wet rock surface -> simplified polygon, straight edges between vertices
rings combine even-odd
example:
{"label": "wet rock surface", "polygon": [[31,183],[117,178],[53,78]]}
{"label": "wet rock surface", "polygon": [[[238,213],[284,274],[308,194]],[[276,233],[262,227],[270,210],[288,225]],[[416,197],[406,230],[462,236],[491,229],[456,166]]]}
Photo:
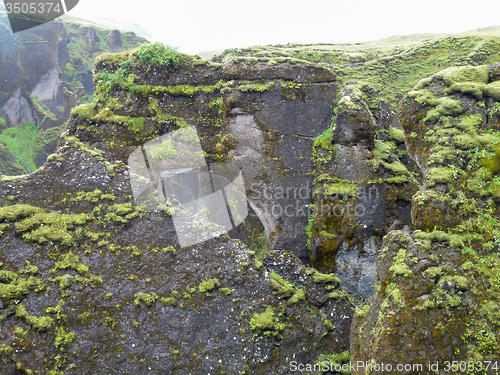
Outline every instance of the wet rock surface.
{"label": "wet rock surface", "polygon": [[[399,364],[440,360],[487,361],[499,356],[496,329],[499,313],[498,202],[500,198],[498,148],[497,65],[451,68],[421,81],[400,103],[399,119],[374,88],[363,82],[349,81],[342,84],[333,71],[324,65],[284,58],[269,60],[227,54],[209,61],[166,50],[166,59],[148,60],[135,53],[118,53],[97,59],[94,102],[76,108],[57,149],[40,170],[28,176],[0,179],[0,316],[0,357],[5,375],[14,371],[115,373],[117,368],[126,373],[211,373],[292,374],[290,362],[307,363],[328,359],[341,362],[354,361]],[[151,206],[136,205],[130,183],[129,155],[154,138],[193,125],[200,137],[206,162],[236,164],[242,171],[252,219],[225,235],[181,249],[173,221],[181,205],[151,200]],[[206,216],[197,215],[181,229],[186,233],[208,224]]]}

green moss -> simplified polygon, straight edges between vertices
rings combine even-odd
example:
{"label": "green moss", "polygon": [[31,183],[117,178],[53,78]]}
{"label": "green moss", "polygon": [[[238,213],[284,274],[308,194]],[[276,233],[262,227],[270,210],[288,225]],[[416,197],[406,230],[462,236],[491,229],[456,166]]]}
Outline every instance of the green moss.
{"label": "green moss", "polygon": [[454,93],[458,92],[471,97],[477,100],[483,100],[483,93],[486,87],[485,83],[463,82],[458,82],[460,83],[455,83],[450,86],[446,91],[450,93]]}
{"label": "green moss", "polygon": [[304,290],[302,289],[297,289],[296,293],[288,300],[288,305],[292,305],[296,304],[300,301],[305,301],[306,299],[306,294]]}
{"label": "green moss", "polygon": [[17,300],[18,302],[24,296],[30,294],[31,291],[39,292],[45,290],[46,287],[42,280],[36,277],[32,276],[28,278],[19,277],[16,273],[8,271],[0,271],[0,296],[4,302],[10,303]]}
{"label": "green moss", "polygon": [[262,92],[270,90],[274,85],[274,84],[275,83],[272,81],[265,83],[254,83],[237,86],[236,89],[242,92]]}
{"label": "green moss", "polygon": [[453,181],[454,179],[454,173],[453,169],[449,168],[441,167],[437,167],[429,170],[429,178],[432,182],[437,183],[449,183]]}
{"label": "green moss", "polygon": [[455,142],[455,146],[458,148],[465,150],[473,149],[477,147],[481,147],[481,145],[477,138],[468,134],[461,134],[463,135],[458,135],[454,138]]}
{"label": "green moss", "polygon": [[335,276],[332,274],[323,274],[317,271],[316,271],[313,276],[313,282],[315,283],[319,283],[323,284],[330,283],[340,284],[340,280]]}
{"label": "green moss", "polygon": [[438,78],[443,79],[447,86],[451,86],[456,83],[468,82],[472,82],[480,84],[487,84],[489,80],[488,68],[485,64],[481,66],[473,66],[451,67],[441,71],[434,76]]}
{"label": "green moss", "polygon": [[442,267],[429,267],[425,272],[426,276],[433,278],[439,277],[443,275]]}
{"label": "green moss", "polygon": [[441,278],[438,285],[441,287],[445,285],[447,285],[447,289],[454,288],[455,288],[462,291],[463,292],[469,289],[470,283],[468,279],[464,276],[458,275],[451,276],[449,275]]}
{"label": "green moss", "polygon": [[382,162],[383,167],[389,170],[393,173],[397,175],[403,175],[408,174],[408,169],[400,162],[396,160],[391,163]]}
{"label": "green moss", "polygon": [[290,297],[294,294],[295,290],[295,288],[294,284],[290,283],[289,283],[285,280],[279,275],[273,271],[272,271],[270,275],[270,281],[271,285],[274,290],[274,294],[278,295],[279,297],[286,298]]}
{"label": "green moss", "polygon": [[357,307],[355,310],[356,316],[358,316],[360,318],[366,318],[370,310],[370,305],[365,305],[361,307]]}
{"label": "green moss", "polygon": [[396,128],[391,126],[389,129],[389,139],[394,141],[397,143],[404,143],[405,139],[404,135],[404,131],[401,129]]}
{"label": "green moss", "polygon": [[114,168],[114,165],[106,161],[105,160],[105,165],[107,173],[109,177],[115,177],[116,175]]}
{"label": "green moss", "polygon": [[61,270],[72,269],[80,273],[85,274],[89,271],[89,267],[82,263],[81,264],[79,257],[71,252],[67,254],[66,254],[61,262],[56,262],[56,266],[55,264],[57,270]]}
{"label": "green moss", "polygon": [[217,286],[218,287],[221,285],[219,280],[216,278],[210,279],[206,278],[202,283],[201,282],[198,288],[200,292],[205,293],[206,293],[212,290]]}
{"label": "green moss", "polygon": [[177,302],[177,299],[174,297],[163,297],[159,299],[163,302],[161,303],[163,303],[169,306],[175,306]]}
{"label": "green moss", "polygon": [[24,319],[27,324],[33,327],[36,332],[39,333],[47,332],[50,328],[54,321],[51,317],[46,316],[38,317],[28,314],[24,306],[20,305],[15,305],[15,316]]}
{"label": "green moss", "polygon": [[0,126],[5,126],[6,124],[6,120],[2,117],[0,115]]}
{"label": "green moss", "polygon": [[324,185],[324,193],[327,195],[332,195],[348,197],[355,197],[357,192],[357,185],[347,181],[342,182],[334,183]]}
{"label": "green moss", "polygon": [[479,114],[469,115],[469,114],[464,116],[460,117],[460,121],[455,125],[456,127],[464,132],[469,133],[476,135],[483,121],[483,118],[481,114]]}
{"label": "green moss", "polygon": [[56,328],[56,334],[54,343],[55,347],[59,349],[61,351],[66,351],[70,345],[75,339],[77,335],[73,332],[66,332],[64,328],[65,327],[59,326],[57,327]]}
{"label": "green moss", "polygon": [[184,119],[174,116],[166,114],[161,114],[154,118],[154,120],[161,124],[174,124],[180,129],[185,127],[190,126]]}
{"label": "green moss", "polygon": [[[426,116],[423,121],[425,124],[425,122],[429,123],[433,123],[437,122],[440,118],[441,117],[441,113],[436,109],[432,109],[427,112]],[[413,134],[417,135],[414,133],[412,133],[413,136]]]}
{"label": "green moss", "polygon": [[326,363],[328,363],[328,367],[332,369],[341,369],[336,373],[344,375],[351,375],[350,364],[350,359],[351,359],[349,351],[345,351],[340,353],[334,353],[327,355],[321,354],[315,362],[315,365],[319,365],[320,370],[317,375],[329,373],[327,371],[323,371],[324,367],[321,367]]}
{"label": "green moss", "polygon": [[490,97],[497,102],[500,102],[500,81],[496,81],[491,83],[486,86],[484,90],[484,94],[489,97]]}
{"label": "green moss", "polygon": [[165,160],[179,156],[178,153],[177,148],[174,143],[172,139],[167,140],[162,142],[154,145],[148,148],[148,152],[153,159]]}
{"label": "green moss", "polygon": [[419,89],[421,90],[416,90],[408,92],[408,96],[415,99],[419,104],[429,106],[433,106],[437,105],[437,99],[434,95],[433,93],[426,89]]}
{"label": "green moss", "polygon": [[139,305],[142,300],[145,303],[147,307],[150,307],[153,303],[157,301],[159,297],[156,293],[149,293],[139,292],[134,295],[135,298],[134,303],[135,305]]}
{"label": "green moss", "polygon": [[[30,97],[33,103],[40,113],[44,115],[45,117],[50,118],[50,119],[56,121],[58,117],[54,115],[39,99],[32,95],[30,95]],[[42,122],[43,124],[43,119]]]}
{"label": "green moss", "polygon": [[464,112],[464,110],[459,100],[454,100],[448,97],[444,97],[437,100],[438,104],[437,108],[436,108],[439,113],[445,116],[457,116]]}
{"label": "green moss", "polygon": [[58,214],[53,212],[51,213],[37,213],[15,224],[16,233],[23,233],[37,228],[40,226],[45,226],[53,228],[57,228],[65,231],[73,229],[77,225],[84,225],[93,218],[85,214],[70,215],[66,214]]}
{"label": "green moss", "polygon": [[[433,154],[429,156],[428,163],[429,166],[435,165],[439,165],[441,166],[456,162],[457,158],[456,153],[457,153],[454,149],[447,147],[439,151],[434,153]],[[444,162],[447,161],[447,163]]]}
{"label": "green moss", "polygon": [[333,126],[331,126],[320,135],[314,139],[313,147],[319,147],[325,150],[329,150],[330,151],[334,150],[334,147],[332,143],[332,138]]}
{"label": "green moss", "polygon": [[115,204],[109,207],[108,208],[109,211],[113,212],[117,215],[121,216],[125,216],[135,210],[132,206],[132,203],[124,203],[122,204]]}
{"label": "green moss", "polygon": [[172,246],[170,245],[162,249],[162,252],[165,253],[171,253],[176,254],[177,250]]}
{"label": "green moss", "polygon": [[393,272],[394,277],[395,276],[403,276],[408,277],[412,276],[413,273],[409,267],[405,262],[406,262],[406,248],[402,248],[398,250],[398,252],[394,258],[394,262],[393,264],[389,269],[389,271]]}
{"label": "green moss", "polygon": [[135,117],[131,117],[129,120],[130,125],[129,128],[132,132],[137,133],[141,132],[144,130],[144,126],[145,118],[141,117],[137,118]]}
{"label": "green moss", "polygon": [[20,222],[16,223],[15,227],[17,233],[23,233],[23,239],[32,242],[44,243],[49,241],[58,242],[69,245],[73,244],[73,238],[68,231],[71,230],[77,225],[82,225],[93,219],[85,214],[71,215],[51,213],[38,213]]}
{"label": "green moss", "polygon": [[249,323],[252,330],[256,331],[257,335],[259,335],[263,333],[269,335],[278,336],[279,332],[285,330],[285,325],[279,322],[278,318],[275,315],[274,309],[270,306],[268,306],[265,312],[260,314],[254,313],[253,317],[251,318]]}
{"label": "green moss", "polygon": [[8,206],[0,208],[0,221],[10,221],[10,222],[33,215],[44,211],[41,208],[28,205],[18,204],[19,205]]}
{"label": "green moss", "polygon": [[135,53],[140,61],[147,64],[154,64],[165,67],[171,67],[175,69],[179,67],[181,54],[174,48],[170,46],[163,45],[163,44],[158,42],[153,44],[148,44],[142,45],[136,53]]}
{"label": "green moss", "polygon": [[219,290],[223,295],[228,296],[232,293],[232,290],[229,288],[220,288]]}

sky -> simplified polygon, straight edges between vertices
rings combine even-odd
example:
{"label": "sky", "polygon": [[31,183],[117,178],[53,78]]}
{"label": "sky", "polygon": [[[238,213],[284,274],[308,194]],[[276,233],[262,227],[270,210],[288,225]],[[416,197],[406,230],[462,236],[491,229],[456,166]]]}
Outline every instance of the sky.
{"label": "sky", "polygon": [[472,2],[437,0],[404,1],[400,0],[300,0],[254,0],[250,1],[220,0],[143,0],[139,1],[121,0],[80,0],[77,6],[69,13],[74,16],[85,18],[99,17],[115,19],[122,22],[139,24],[153,35],[154,41],[160,41],[178,48],[182,52],[194,54],[203,51],[245,47],[255,45],[284,44],[291,42],[316,43],[361,42],[391,36],[418,33],[455,33],[490,26],[500,25],[500,0],[479,0]]}

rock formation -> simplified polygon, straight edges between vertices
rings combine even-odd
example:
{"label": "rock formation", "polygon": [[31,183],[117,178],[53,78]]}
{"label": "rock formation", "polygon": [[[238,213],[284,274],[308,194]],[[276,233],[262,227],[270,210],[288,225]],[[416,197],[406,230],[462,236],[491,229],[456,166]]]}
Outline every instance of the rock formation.
{"label": "rock formation", "polygon": [[[95,99],[75,108],[54,154],[34,174],[0,179],[0,375],[18,372],[61,373],[141,373],[316,374],[351,373],[315,368],[300,370],[294,365],[327,362],[331,365],[354,363],[423,365],[407,371],[392,369],[385,373],[433,373],[428,364],[438,362],[442,374],[448,361],[476,361],[471,373],[498,373],[496,368],[480,369],[479,362],[498,360],[499,280],[499,186],[500,66],[487,59],[500,59],[494,50],[498,37],[480,41],[463,36],[424,39],[406,50],[335,51],[333,46],[285,46],[226,51],[210,61],[155,44],[97,58],[93,80]],[[236,230],[202,243],[180,248],[173,219],[181,204],[159,199],[157,186],[145,192],[158,200],[148,206],[135,203],[130,181],[135,172],[128,163],[130,154],[155,138],[195,125],[207,163],[231,163],[242,170],[250,215]],[[48,70],[40,84],[39,95],[50,95]],[[85,31],[87,45],[97,45],[106,39]],[[424,70],[409,77],[398,76],[414,63]],[[206,225],[207,216],[199,215],[184,230]],[[364,374],[367,368],[355,368],[353,373]]]}

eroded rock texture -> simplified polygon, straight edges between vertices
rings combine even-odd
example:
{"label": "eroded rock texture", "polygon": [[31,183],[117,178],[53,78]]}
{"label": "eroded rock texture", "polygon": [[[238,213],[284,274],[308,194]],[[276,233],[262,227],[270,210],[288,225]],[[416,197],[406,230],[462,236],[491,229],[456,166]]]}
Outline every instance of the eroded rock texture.
{"label": "eroded rock texture", "polygon": [[[424,172],[423,184],[412,200],[412,220],[415,230],[410,232],[394,231],[386,235],[378,263],[376,292],[363,309],[357,309],[351,333],[352,359],[391,363],[418,363],[455,361],[495,361],[498,356],[498,302],[500,287],[497,279],[500,263],[497,238],[498,224],[498,132],[499,120],[496,100],[500,99],[497,89],[498,65],[450,68],[420,82],[400,105],[399,120],[405,131],[405,139],[410,153]],[[497,373],[497,369],[489,369],[490,373]]]}
{"label": "eroded rock texture", "polygon": [[[57,152],[49,157],[43,168],[27,176],[2,179],[0,192],[2,236],[0,247],[1,374],[15,373],[16,369],[43,373],[61,373],[72,370],[84,374],[141,373],[196,374],[220,373],[289,374],[292,359],[304,364],[348,349],[352,305],[336,277],[307,267],[297,256],[307,257],[305,233],[308,218],[261,215],[265,226],[273,225],[268,242],[277,250],[266,253],[264,241],[254,250],[226,235],[188,248],[179,248],[170,210],[161,201],[152,212],[134,205],[127,162],[131,152],[149,140],[187,125],[196,125],[208,161],[235,161],[242,167],[251,202],[258,212],[266,201],[291,203],[292,197],[254,198],[251,184],[260,182],[254,192],[272,191],[283,185],[294,187],[313,182],[308,170],[313,139],[330,124],[337,87],[334,74],[311,64],[249,67],[235,63],[217,64],[182,55],[178,67],[142,63],[135,55],[119,54],[99,59],[95,76],[96,102],[75,108],[67,133],[61,138]],[[286,80],[287,75],[301,78],[301,83]],[[128,64],[129,74],[116,70]],[[300,204],[308,204],[312,196],[306,195]],[[202,217],[192,225],[204,225]],[[261,80],[253,80],[254,69]]]}
{"label": "eroded rock texture", "polygon": [[[429,361],[484,361],[498,358],[497,330],[499,309],[498,207],[500,162],[498,65],[450,68],[421,81],[400,103],[398,117],[370,84],[354,81],[340,82],[334,71],[323,65],[282,57],[253,58],[227,54],[211,62],[156,45],[141,51],[113,54],[98,58],[94,77],[95,101],[76,107],[55,154],[36,173],[16,178],[2,178],[0,193],[0,273],[1,357],[3,374],[19,371],[98,373],[143,373],[194,374],[209,373],[292,374],[290,362],[311,363],[325,359],[338,362],[354,361],[425,364]],[[160,199],[148,208],[134,204],[127,161],[131,153],[156,137],[193,125],[198,130],[207,163],[233,163],[242,169],[251,215],[235,232],[190,247],[180,248],[171,215],[180,207],[168,207]],[[198,215],[183,230],[206,225],[206,216]],[[95,43],[96,37],[87,32],[88,43]]]}

